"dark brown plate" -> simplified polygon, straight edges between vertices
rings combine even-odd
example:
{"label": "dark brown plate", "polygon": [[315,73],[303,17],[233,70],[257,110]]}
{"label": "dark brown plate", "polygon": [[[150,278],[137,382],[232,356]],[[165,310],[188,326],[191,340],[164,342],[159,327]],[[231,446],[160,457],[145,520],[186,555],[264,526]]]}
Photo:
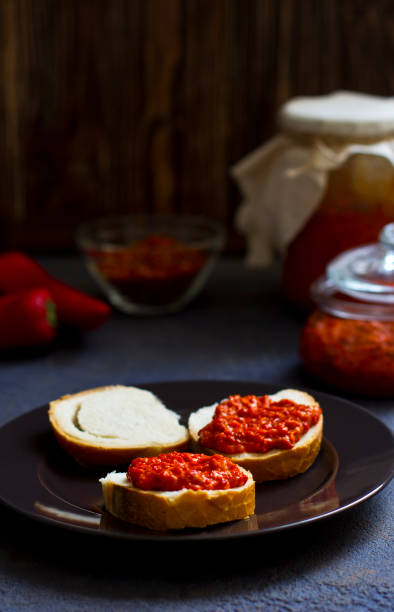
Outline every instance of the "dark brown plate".
{"label": "dark brown plate", "polygon": [[[248,519],[205,528],[160,533],[140,528],[117,520],[104,511],[99,479],[106,471],[88,471],[81,468],[57,445],[49,425],[46,406],[38,408],[12,421],[0,429],[0,500],[12,508],[30,517],[59,526],[100,535],[137,540],[209,540],[261,535],[323,519],[350,508],[377,493],[391,480],[394,460],[393,437],[389,429],[369,412],[355,404],[327,394],[312,392],[321,405],[325,415],[324,438],[321,451],[314,465],[304,474],[287,480],[256,485],[256,513]],[[140,385],[156,393],[170,408],[180,413],[185,424],[189,413],[204,405],[208,405],[231,394],[258,394],[273,393],[281,388],[277,385],[248,382],[224,381],[192,381],[148,384]],[[12,457],[12,470],[9,463]]]}

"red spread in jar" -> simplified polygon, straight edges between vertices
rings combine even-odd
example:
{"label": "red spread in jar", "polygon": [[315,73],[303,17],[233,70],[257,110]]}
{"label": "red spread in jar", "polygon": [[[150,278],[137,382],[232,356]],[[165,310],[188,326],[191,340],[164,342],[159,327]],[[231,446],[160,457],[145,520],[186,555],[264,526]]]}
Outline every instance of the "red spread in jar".
{"label": "red spread in jar", "polygon": [[221,455],[213,455],[209,456],[201,454],[174,451],[170,453],[164,453],[154,457],[139,457],[132,461],[127,472],[127,478],[137,487],[144,490],[175,491],[182,489],[203,490],[219,490],[239,487],[245,485],[248,476],[234,463],[229,459]]}
{"label": "red spread in jar", "polygon": [[261,396],[250,395],[244,396],[232,395],[217,405],[213,420],[199,431],[199,441],[203,446],[229,454],[236,454],[246,452],[264,453],[272,449],[291,449],[297,442],[320,418],[321,410],[318,405],[301,405],[287,399],[276,401],[271,400],[267,395]]}
{"label": "red spread in jar", "polygon": [[339,318],[319,310],[317,310],[309,316],[301,334],[300,345],[300,352],[306,367],[313,375],[337,387],[365,395],[386,397],[394,396],[394,321],[359,320]]}
{"label": "red spread in jar", "polygon": [[393,221],[393,216],[389,216],[379,209],[365,213],[348,210],[342,211],[336,209],[331,211],[319,210],[311,217],[299,234],[289,246],[283,268],[282,287],[285,297],[304,310],[311,310],[310,286],[320,275],[324,274],[327,264],[336,256],[343,251],[376,241],[376,237],[384,225]]}
{"label": "red spread in jar", "polygon": [[141,239],[122,249],[99,251],[90,251],[90,256],[95,259],[96,265],[102,276],[123,294],[137,303],[153,305],[167,304],[181,297],[199,272],[206,262],[206,255],[203,250],[189,246],[171,236],[155,234]]}

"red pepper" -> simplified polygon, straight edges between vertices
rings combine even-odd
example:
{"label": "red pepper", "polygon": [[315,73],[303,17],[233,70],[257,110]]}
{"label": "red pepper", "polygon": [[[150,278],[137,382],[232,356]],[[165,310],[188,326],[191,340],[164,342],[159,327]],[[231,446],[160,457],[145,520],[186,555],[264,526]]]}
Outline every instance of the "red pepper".
{"label": "red pepper", "polygon": [[0,298],[0,349],[7,349],[17,347],[28,347],[48,344],[57,336],[57,325],[56,308],[50,293],[46,288],[37,288],[17,292]]}
{"label": "red pepper", "polygon": [[30,257],[20,252],[8,252],[0,255],[0,292],[8,294],[17,291],[29,288],[45,287],[49,290],[56,305],[59,321],[80,329],[87,330],[97,328],[107,320],[111,312],[109,305],[103,301],[88,295],[53,277],[43,267]]}

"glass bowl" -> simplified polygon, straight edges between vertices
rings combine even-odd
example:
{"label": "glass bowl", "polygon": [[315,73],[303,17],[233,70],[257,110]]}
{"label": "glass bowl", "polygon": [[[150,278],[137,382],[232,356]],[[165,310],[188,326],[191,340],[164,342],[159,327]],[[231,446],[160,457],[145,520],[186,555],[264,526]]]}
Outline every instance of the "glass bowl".
{"label": "glass bowl", "polygon": [[203,287],[215,263],[223,248],[225,240],[225,231],[221,224],[208,218],[192,216],[120,215],[96,220],[78,227],[76,236],[76,242],[84,257],[88,270],[106,295],[111,304],[123,312],[130,314],[158,314],[178,311],[193,299]]}

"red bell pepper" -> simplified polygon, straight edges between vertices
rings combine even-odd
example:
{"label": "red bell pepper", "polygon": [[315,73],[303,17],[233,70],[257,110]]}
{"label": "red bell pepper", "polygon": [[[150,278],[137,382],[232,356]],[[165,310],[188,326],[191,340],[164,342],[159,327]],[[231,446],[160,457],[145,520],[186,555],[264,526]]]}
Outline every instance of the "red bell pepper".
{"label": "red bell pepper", "polygon": [[57,325],[56,308],[50,293],[46,288],[36,288],[17,292],[0,297],[0,349],[6,349],[18,347],[29,347],[37,345],[45,345],[51,343],[57,335]]}
{"label": "red bell pepper", "polygon": [[80,329],[89,330],[99,327],[110,317],[111,307],[105,302],[76,289],[50,275],[38,262],[21,252],[15,252],[7,252],[0,255],[0,293],[6,294],[29,288],[46,287],[50,292],[56,305],[59,321]]}

